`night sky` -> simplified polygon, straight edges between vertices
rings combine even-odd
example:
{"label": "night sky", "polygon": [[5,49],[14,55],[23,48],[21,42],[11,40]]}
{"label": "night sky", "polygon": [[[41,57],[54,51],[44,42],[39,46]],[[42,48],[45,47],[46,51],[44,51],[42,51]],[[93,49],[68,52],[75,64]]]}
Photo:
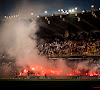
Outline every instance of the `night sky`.
{"label": "night sky", "polygon": [[94,5],[96,9],[100,8],[100,0],[0,0],[0,12],[1,14],[0,15],[6,15],[15,8],[15,6],[21,3],[23,3],[23,1],[27,1],[29,3],[34,6],[34,5],[38,5],[38,6],[42,4],[43,5],[45,6],[45,11],[46,9],[50,12],[49,13],[55,12],[59,9],[63,8],[63,9],[67,10],[71,9],[75,7],[78,7],[78,10],[87,10],[92,9],[90,7],[92,3]]}

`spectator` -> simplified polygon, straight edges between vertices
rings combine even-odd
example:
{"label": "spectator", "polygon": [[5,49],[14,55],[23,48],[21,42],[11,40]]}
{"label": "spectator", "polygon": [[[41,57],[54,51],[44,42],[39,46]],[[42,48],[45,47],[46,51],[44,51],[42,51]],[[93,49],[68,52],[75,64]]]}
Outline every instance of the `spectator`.
{"label": "spectator", "polygon": [[[62,41],[58,40],[60,41],[55,40],[54,42],[50,43],[45,43],[43,42],[42,44],[38,45],[39,53],[40,55],[55,56],[64,56],[77,55],[75,56],[80,55],[88,54],[91,55],[98,54],[100,51],[100,40],[97,39],[93,37],[88,38],[90,37],[85,35],[84,37],[84,34],[80,34],[79,36],[76,36],[76,39],[70,40],[71,39]],[[78,37],[80,38],[77,38]]]}

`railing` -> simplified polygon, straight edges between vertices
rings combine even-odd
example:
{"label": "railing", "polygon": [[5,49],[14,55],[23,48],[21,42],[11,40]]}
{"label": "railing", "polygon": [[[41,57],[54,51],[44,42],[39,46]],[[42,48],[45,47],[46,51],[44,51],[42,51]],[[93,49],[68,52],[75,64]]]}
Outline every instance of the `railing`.
{"label": "railing", "polygon": [[73,53],[69,54],[71,53],[67,54],[57,54],[45,55],[47,57],[64,57],[77,56],[85,56],[83,55],[88,56],[100,56],[100,52],[97,52],[93,53],[93,52],[88,54],[87,52],[82,52],[84,53],[79,54],[81,53]]}

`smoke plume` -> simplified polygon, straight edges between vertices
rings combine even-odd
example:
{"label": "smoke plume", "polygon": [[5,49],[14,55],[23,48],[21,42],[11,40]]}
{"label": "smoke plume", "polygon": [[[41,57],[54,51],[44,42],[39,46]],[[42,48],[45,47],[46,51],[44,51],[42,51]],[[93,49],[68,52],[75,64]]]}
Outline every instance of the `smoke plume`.
{"label": "smoke plume", "polygon": [[[68,66],[64,60],[60,59],[55,61],[49,60],[44,56],[42,56],[38,55],[37,42],[37,37],[36,33],[38,30],[37,18],[36,16],[40,13],[42,9],[39,9],[42,7],[43,8],[45,7],[41,5],[41,7],[38,6],[31,6],[31,5],[25,2],[24,5],[22,5],[16,6],[19,8],[15,8],[15,10],[9,15],[14,15],[17,11],[19,15],[15,18],[13,18],[5,19],[5,23],[3,23],[1,28],[0,31],[0,53],[6,52],[9,56],[14,58],[17,66],[22,66],[23,68],[27,66],[37,65],[42,66],[47,69],[52,68],[56,70],[56,69],[60,69],[62,73],[62,75],[66,75],[68,73],[72,72],[72,68]],[[77,64],[76,70],[77,69],[82,70],[84,68],[86,70],[88,70],[88,61]],[[90,71],[93,70],[95,69],[90,69]],[[3,67],[9,67],[7,66],[9,65],[5,66]],[[33,12],[32,16],[31,13],[31,12]],[[36,7],[37,9],[36,11]],[[20,7],[21,6],[23,7]]]}
{"label": "smoke plume", "polygon": [[[37,37],[36,32],[38,31],[38,27],[37,22],[36,23],[37,18],[36,16],[40,13],[42,9],[40,9],[40,7],[36,10],[35,10],[37,6],[34,7],[29,4],[25,2],[20,9],[18,8],[15,9],[14,12],[11,12],[11,16],[15,14],[15,12],[18,12],[18,14],[16,18],[12,17],[8,18],[10,19],[5,19],[5,23],[3,23],[3,24],[0,31],[0,49],[1,53],[5,52],[7,53],[9,57],[14,58],[17,66],[21,66],[23,67],[35,65],[40,65],[46,68],[55,68],[56,70],[56,66],[58,68],[62,68],[65,72],[66,65],[63,61],[63,60],[56,61],[55,63],[52,61],[47,60],[47,58],[43,56],[38,55],[38,50],[36,46],[37,46]],[[31,12],[33,12],[33,15],[31,15]],[[19,7],[18,5],[17,7]],[[30,20],[31,18],[31,22]]]}

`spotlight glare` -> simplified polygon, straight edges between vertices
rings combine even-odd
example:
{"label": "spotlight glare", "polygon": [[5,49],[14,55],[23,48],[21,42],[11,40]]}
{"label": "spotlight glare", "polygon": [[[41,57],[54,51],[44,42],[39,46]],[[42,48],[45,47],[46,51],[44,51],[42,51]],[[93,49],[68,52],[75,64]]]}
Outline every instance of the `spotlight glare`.
{"label": "spotlight glare", "polygon": [[94,5],[91,5],[91,8],[94,8]]}
{"label": "spotlight glare", "polygon": [[75,12],[74,8],[73,10],[72,8],[72,12]]}
{"label": "spotlight glare", "polygon": [[60,9],[57,11],[60,12]]}
{"label": "spotlight glare", "polygon": [[60,10],[63,12],[63,9]]}
{"label": "spotlight glare", "polygon": [[82,12],[84,13],[86,11],[83,10]]}
{"label": "spotlight glare", "polygon": [[75,10],[77,10],[77,7],[75,7]]}
{"label": "spotlight glare", "polygon": [[72,12],[72,10],[69,10],[69,12]]}
{"label": "spotlight glare", "polygon": [[45,14],[47,14],[47,11],[45,11]]}

